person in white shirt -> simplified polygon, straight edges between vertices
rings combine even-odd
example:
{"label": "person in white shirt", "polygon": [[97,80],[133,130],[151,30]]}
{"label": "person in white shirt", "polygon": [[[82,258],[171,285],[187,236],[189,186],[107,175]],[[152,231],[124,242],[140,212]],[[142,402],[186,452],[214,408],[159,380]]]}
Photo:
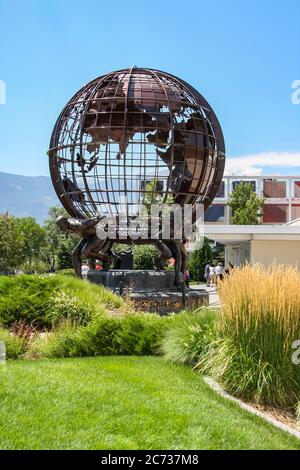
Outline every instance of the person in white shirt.
{"label": "person in white shirt", "polygon": [[222,280],[223,278],[224,272],[224,268],[221,262],[219,262],[217,266],[214,268],[214,272],[215,276],[217,276],[218,279]]}
{"label": "person in white shirt", "polygon": [[215,280],[215,269],[211,264],[209,267],[209,285],[212,286],[214,284]]}

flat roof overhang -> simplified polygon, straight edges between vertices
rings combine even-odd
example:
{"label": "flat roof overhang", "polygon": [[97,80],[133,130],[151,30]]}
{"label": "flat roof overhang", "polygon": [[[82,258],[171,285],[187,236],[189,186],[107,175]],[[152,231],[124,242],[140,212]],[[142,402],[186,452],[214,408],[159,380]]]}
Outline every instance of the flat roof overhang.
{"label": "flat roof overhang", "polygon": [[280,225],[220,225],[208,225],[204,224],[204,235],[208,238],[225,245],[234,245],[246,242],[252,240],[300,240],[300,226]]}

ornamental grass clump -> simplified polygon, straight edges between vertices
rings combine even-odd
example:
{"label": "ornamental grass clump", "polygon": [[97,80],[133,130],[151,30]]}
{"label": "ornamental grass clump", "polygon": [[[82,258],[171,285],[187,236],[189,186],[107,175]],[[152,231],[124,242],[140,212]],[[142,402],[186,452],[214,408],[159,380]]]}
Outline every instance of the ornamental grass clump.
{"label": "ornamental grass clump", "polygon": [[24,337],[17,336],[12,334],[9,330],[0,327],[0,342],[5,344],[6,358],[9,359],[16,359],[18,358],[24,354],[26,350],[26,341]]}
{"label": "ornamental grass clump", "polygon": [[52,321],[52,325],[56,326],[65,321],[66,320],[75,325],[84,325],[88,323],[93,317],[96,313],[96,307],[95,303],[91,299],[84,301],[81,298],[74,294],[73,295],[69,292],[62,291],[57,293],[50,299],[49,306],[49,313],[48,318]]}
{"label": "ornamental grass clump", "polygon": [[208,355],[199,362],[198,367],[204,372],[209,373],[219,380],[228,391],[236,395],[262,403],[285,406],[295,406],[300,397],[300,365],[295,364],[292,358],[294,352],[293,343],[300,338],[300,273],[292,267],[274,265],[266,269],[259,265],[247,266],[240,269],[236,269],[219,284],[219,290],[222,307],[220,314],[219,329],[220,340],[212,346]]}
{"label": "ornamental grass clump", "polygon": [[206,352],[212,343],[216,340],[217,332],[217,326],[218,312],[201,308],[193,313],[189,312],[183,312],[173,318],[168,327],[162,341],[161,349],[166,359],[175,362],[194,366]]}
{"label": "ornamental grass clump", "polygon": [[67,276],[58,276],[60,282],[60,286],[62,290],[68,294],[74,295],[83,302],[88,303],[86,304],[92,303],[97,306],[103,306],[110,309],[118,309],[124,306],[124,300],[118,295],[102,286],[93,284],[89,282],[84,281],[78,278]]}

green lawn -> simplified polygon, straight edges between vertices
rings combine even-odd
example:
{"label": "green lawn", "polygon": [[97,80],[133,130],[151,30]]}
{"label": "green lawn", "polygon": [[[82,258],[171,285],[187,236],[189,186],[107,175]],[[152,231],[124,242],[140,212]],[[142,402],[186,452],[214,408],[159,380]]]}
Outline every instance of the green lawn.
{"label": "green lawn", "polygon": [[4,366],[0,366],[0,449],[7,449],[284,449],[300,449],[300,442],[259,419],[241,410],[234,404],[224,400],[209,389],[198,374],[182,366],[173,365],[160,358],[148,357],[101,357],[95,358],[34,361],[10,361]]}

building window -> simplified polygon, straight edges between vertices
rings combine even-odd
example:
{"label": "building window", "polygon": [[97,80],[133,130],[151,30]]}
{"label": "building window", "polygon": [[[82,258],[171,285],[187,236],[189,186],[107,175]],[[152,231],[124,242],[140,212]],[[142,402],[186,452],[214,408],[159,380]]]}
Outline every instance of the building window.
{"label": "building window", "polygon": [[269,198],[285,198],[286,196],[286,182],[284,181],[268,180],[264,180],[263,183],[263,193],[264,197]]}
{"label": "building window", "polygon": [[300,205],[292,205],[292,211],[291,216],[292,220],[299,219],[300,217]]}
{"label": "building window", "polygon": [[241,183],[250,184],[252,188],[253,191],[256,192],[256,181],[252,180],[236,180],[232,182],[232,190],[236,190],[234,189]]}
{"label": "building window", "polygon": [[263,222],[266,223],[286,223],[287,221],[287,213],[288,207],[289,206],[285,205],[265,204],[263,210]]}
{"label": "building window", "polygon": [[295,181],[294,184],[294,197],[296,198],[300,198],[300,181]]}
{"label": "building window", "polygon": [[211,222],[218,223],[224,223],[225,221],[225,205],[218,204],[214,204],[209,207],[205,212],[204,217],[204,221],[206,222],[213,223]]}
{"label": "building window", "polygon": [[220,186],[216,195],[216,198],[225,198],[225,181],[222,181]]}

